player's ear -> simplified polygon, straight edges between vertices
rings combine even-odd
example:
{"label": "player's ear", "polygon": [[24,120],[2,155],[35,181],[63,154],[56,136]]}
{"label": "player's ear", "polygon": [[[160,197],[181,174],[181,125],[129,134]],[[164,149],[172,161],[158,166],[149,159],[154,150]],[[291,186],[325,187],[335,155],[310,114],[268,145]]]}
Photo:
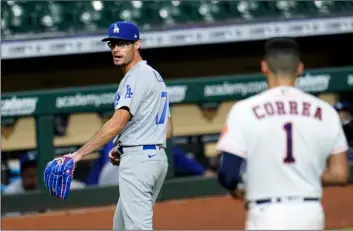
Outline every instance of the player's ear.
{"label": "player's ear", "polygon": [[299,62],[297,69],[297,76],[299,76],[303,73],[304,69],[304,64],[301,62]]}
{"label": "player's ear", "polygon": [[261,63],[261,70],[264,75],[267,75],[269,72],[269,68],[267,62],[264,60],[262,60]]}
{"label": "player's ear", "polygon": [[134,45],[134,50],[139,50],[141,47],[141,41],[139,40],[135,42]]}

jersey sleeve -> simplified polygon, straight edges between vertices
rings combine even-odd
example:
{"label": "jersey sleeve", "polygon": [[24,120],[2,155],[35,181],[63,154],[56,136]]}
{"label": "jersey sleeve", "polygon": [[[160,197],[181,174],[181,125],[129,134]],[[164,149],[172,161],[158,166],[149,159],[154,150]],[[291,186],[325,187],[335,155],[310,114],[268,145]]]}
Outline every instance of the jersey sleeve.
{"label": "jersey sleeve", "polygon": [[119,100],[117,104],[115,104],[115,110],[116,110],[122,107],[128,107],[132,116],[136,113],[137,109],[144,99],[147,91],[148,86],[142,79],[140,80],[135,76],[131,75],[133,76],[129,76],[123,84],[122,88],[119,94]]}
{"label": "jersey sleeve", "polygon": [[217,151],[222,152],[227,152],[241,157],[246,158],[247,153],[247,149],[245,141],[244,132],[245,131],[244,124],[242,120],[240,115],[239,108],[235,105],[231,110],[228,115],[228,117],[223,129],[219,140],[217,144]]}
{"label": "jersey sleeve", "polygon": [[335,120],[335,125],[334,130],[336,131],[333,135],[334,138],[332,147],[330,155],[338,154],[343,152],[348,151],[349,147],[348,146],[347,140],[344,133],[343,128],[339,120],[338,114],[337,117]]}

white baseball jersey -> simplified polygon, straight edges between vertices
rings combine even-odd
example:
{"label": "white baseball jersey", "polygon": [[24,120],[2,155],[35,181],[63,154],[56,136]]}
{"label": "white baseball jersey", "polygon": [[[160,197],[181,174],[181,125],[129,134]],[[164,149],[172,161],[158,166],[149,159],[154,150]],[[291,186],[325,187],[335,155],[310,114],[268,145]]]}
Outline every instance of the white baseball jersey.
{"label": "white baseball jersey", "polygon": [[322,193],[321,176],[325,168],[328,156],[348,150],[347,142],[337,113],[332,106],[322,100],[293,87],[276,87],[237,103],[230,109],[225,128],[217,145],[217,150],[228,152],[245,158],[247,162],[246,177],[246,199],[250,201],[278,197],[290,196],[321,197]]}

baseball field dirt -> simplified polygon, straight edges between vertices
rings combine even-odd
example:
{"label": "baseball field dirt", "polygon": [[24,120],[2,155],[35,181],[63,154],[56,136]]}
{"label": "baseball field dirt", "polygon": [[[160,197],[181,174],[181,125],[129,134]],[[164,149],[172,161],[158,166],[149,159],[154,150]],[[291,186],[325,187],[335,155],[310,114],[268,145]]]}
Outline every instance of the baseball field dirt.
{"label": "baseball field dirt", "polygon": [[[154,210],[155,214],[154,223],[155,229],[174,230],[217,230],[244,229],[244,224],[245,212],[241,202],[232,200],[229,196],[212,196],[214,197],[198,198],[183,200],[174,200],[157,203]],[[112,217],[114,213],[115,205],[103,207],[80,209],[49,213],[38,215],[30,215],[19,217],[3,217],[1,230],[19,230],[23,229],[50,230],[68,229],[75,230],[107,230],[112,229]],[[324,191],[323,203],[326,215],[326,229],[338,229],[353,226],[353,202],[352,198],[353,192],[353,185],[343,188],[331,188]]]}

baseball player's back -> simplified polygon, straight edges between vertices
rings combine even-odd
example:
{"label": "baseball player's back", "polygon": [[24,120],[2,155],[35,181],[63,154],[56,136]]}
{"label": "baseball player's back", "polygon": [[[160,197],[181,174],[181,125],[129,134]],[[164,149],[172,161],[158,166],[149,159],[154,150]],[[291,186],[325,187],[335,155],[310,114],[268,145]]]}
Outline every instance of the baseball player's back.
{"label": "baseball player's back", "polygon": [[303,67],[300,61],[297,45],[293,40],[280,38],[271,40],[266,44],[265,57],[261,64],[262,70],[267,79],[269,89],[257,95],[236,103],[230,110],[224,130],[217,145],[217,149],[221,152],[221,163],[218,175],[219,182],[235,196],[239,196],[239,185],[244,183],[246,205],[249,209],[247,216],[246,229],[277,229],[281,230],[292,229],[316,230],[324,228],[324,213],[321,205],[322,189],[322,184],[343,185],[347,183],[348,175],[348,163],[346,153],[348,148],[338,115],[334,108],[325,102],[294,87],[296,76],[301,74]]}
{"label": "baseball player's back", "polygon": [[247,179],[248,188],[247,193],[247,200],[255,200],[277,196],[300,196],[318,198],[322,196],[321,176],[326,166],[326,162],[329,154],[345,151],[344,135],[339,131],[340,122],[336,111],[327,103],[294,87],[277,87],[266,91],[258,95],[241,102],[232,109],[230,116],[238,118],[241,123],[244,141],[246,143],[248,159],[256,159],[256,161],[248,161],[247,166],[248,170]]}

